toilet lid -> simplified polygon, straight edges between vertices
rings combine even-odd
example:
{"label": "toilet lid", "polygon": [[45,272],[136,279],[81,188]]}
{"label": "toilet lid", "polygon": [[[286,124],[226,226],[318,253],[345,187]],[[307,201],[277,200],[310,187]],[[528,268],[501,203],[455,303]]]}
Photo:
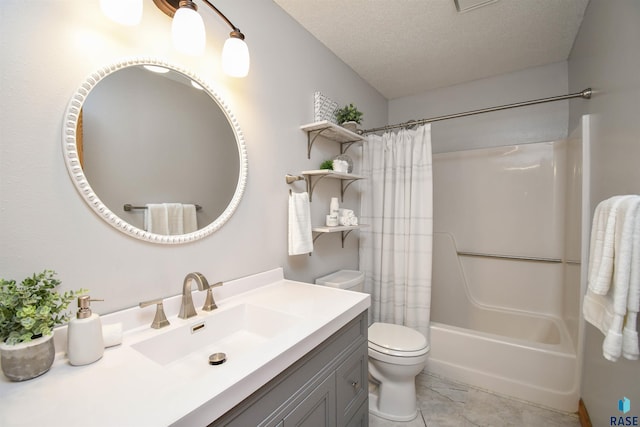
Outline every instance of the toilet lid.
{"label": "toilet lid", "polygon": [[377,351],[388,354],[400,356],[412,356],[425,354],[428,350],[428,344],[426,338],[420,333],[406,326],[375,322],[368,329],[368,335],[369,347]]}

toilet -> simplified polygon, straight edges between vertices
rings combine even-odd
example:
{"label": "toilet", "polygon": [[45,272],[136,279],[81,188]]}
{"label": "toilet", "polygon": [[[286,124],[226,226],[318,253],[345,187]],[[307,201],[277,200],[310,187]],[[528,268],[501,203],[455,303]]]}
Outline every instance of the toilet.
{"label": "toilet", "polygon": [[[369,412],[382,418],[394,421],[411,421],[418,415],[415,382],[415,377],[423,370],[426,365],[429,344],[423,334],[406,326],[376,322],[368,327],[368,363],[370,380],[369,405]],[[364,273],[352,270],[341,270],[315,280],[316,284],[354,291],[363,292]]]}

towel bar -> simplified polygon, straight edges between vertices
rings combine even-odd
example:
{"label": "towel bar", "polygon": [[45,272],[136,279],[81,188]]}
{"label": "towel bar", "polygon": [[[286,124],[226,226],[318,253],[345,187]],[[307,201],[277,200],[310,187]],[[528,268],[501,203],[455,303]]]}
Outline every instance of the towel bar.
{"label": "towel bar", "polygon": [[287,184],[291,184],[296,181],[303,180],[305,180],[305,177],[301,175],[293,175],[287,174],[285,177],[286,182]]}
{"label": "towel bar", "polygon": [[[125,212],[126,211],[137,210],[142,210],[147,209],[147,206],[135,206],[131,204],[124,204],[123,208]],[[195,204],[196,210],[200,210],[203,208],[201,206],[196,204],[196,206]]]}

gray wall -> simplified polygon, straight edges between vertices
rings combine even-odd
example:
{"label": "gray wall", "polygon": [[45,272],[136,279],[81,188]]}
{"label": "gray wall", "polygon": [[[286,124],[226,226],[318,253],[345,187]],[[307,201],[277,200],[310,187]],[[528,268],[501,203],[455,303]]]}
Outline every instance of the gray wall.
{"label": "gray wall", "polygon": [[[400,123],[414,119],[428,118],[558,95],[567,93],[568,87],[566,61],[549,65],[532,68],[426,92],[412,96],[391,100],[389,104],[389,123]],[[434,123],[432,127],[432,143],[434,153],[448,152],[475,148],[558,140],[567,137],[568,101],[557,102],[501,111]]]}
{"label": "gray wall", "polygon": [[[250,75],[244,79],[227,78],[220,70],[219,55],[230,30],[211,10],[200,8],[208,34],[205,56],[194,59],[176,52],[170,42],[170,20],[148,0],[144,2],[143,22],[137,27],[120,27],[103,16],[96,1],[38,1],[4,0],[0,1],[1,53],[0,98],[2,102],[0,132],[0,277],[19,279],[45,268],[56,269],[65,289],[89,288],[93,297],[106,299],[93,307],[99,314],[136,305],[139,301],[179,293],[185,273],[199,270],[212,281],[224,281],[282,266],[288,278],[309,281],[340,268],[358,268],[357,233],[348,236],[346,248],[342,250],[338,234],[320,237],[313,256],[287,256],[287,203],[289,186],[285,185],[284,174],[317,168],[321,161],[339,154],[338,146],[321,140],[315,143],[311,160],[306,159],[306,136],[298,127],[313,120],[313,93],[318,90],[343,105],[353,101],[365,114],[363,126],[386,125],[388,102],[271,1],[249,0],[245,1],[219,0],[215,4],[245,32],[252,60]],[[62,156],[61,135],[63,114],[72,94],[91,72],[124,57],[157,56],[192,70],[210,85],[229,105],[244,132],[248,150],[249,170],[246,192],[235,214],[219,231],[203,240],[185,245],[171,246],[156,245],[128,237],[104,222],[87,206],[70,181]],[[328,199],[322,198],[339,192],[338,182],[327,183],[313,200],[312,213],[317,220],[328,210]],[[357,208],[358,186],[351,186],[344,206]],[[299,191],[304,188],[300,181],[291,187]]]}
{"label": "gray wall", "polygon": [[[570,88],[575,91],[589,85],[596,91],[590,102],[570,101],[570,126],[578,121],[581,114],[594,114],[591,132],[591,179],[590,183],[591,213],[599,202],[611,196],[619,194],[640,194],[640,68],[640,2],[636,0],[591,0],[569,59],[569,78]],[[640,416],[640,362],[621,359],[615,363],[609,362],[602,357],[603,335],[594,327],[587,323],[584,354],[582,396],[594,426],[610,426],[610,417],[623,415],[617,411],[617,401],[625,396],[631,400],[631,412],[625,415]]]}

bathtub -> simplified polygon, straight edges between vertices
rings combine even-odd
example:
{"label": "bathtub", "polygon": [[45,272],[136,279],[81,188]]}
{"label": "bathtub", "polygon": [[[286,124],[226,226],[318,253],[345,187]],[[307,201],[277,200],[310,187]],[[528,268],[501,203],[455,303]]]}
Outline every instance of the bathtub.
{"label": "bathtub", "polygon": [[[430,340],[431,348],[426,370],[430,373],[484,389],[490,391],[566,412],[574,412],[578,410],[579,391],[577,358],[566,329],[559,321],[551,319],[520,318],[517,314],[512,314],[513,321],[521,325],[531,320],[532,330],[522,329],[526,333],[537,334],[542,329],[546,329],[553,324],[550,337],[554,337],[551,343],[530,340],[526,338],[517,338],[448,325],[432,321],[430,328]],[[502,321],[507,320],[504,313],[500,315]]]}
{"label": "bathtub", "polygon": [[430,340],[430,351],[426,369],[430,373],[501,394],[562,411],[573,412],[578,409],[580,382],[579,334],[581,271],[581,198],[580,185],[581,146],[576,142],[559,141],[434,155],[434,226]]}
{"label": "bathtub", "polygon": [[[560,262],[544,262],[460,255],[454,238],[450,233],[434,232],[434,238],[429,359],[425,368],[427,372],[493,392],[562,411],[577,412],[579,399],[579,366],[575,343],[563,317],[553,314],[552,303],[559,296],[549,297],[544,295],[565,281],[567,271],[581,267]],[[508,305],[499,299],[510,300]]]}

